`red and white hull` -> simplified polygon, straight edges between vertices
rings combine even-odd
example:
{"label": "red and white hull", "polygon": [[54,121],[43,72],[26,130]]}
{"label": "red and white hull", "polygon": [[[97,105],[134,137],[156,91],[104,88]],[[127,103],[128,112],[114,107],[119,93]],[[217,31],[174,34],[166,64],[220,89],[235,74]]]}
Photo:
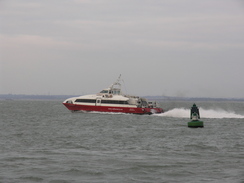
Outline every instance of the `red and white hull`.
{"label": "red and white hull", "polygon": [[85,95],[77,97],[70,98],[65,100],[63,103],[69,110],[73,112],[78,111],[84,111],[105,112],[110,112],[140,114],[145,114],[162,113],[163,109],[158,106],[156,102],[149,102],[144,98],[143,98],[136,96],[124,95],[121,90],[120,77],[119,77],[117,81],[108,88],[107,88],[96,94]]}
{"label": "red and white hull", "polygon": [[124,113],[141,114],[151,114],[162,113],[163,111],[163,109],[161,108],[142,108],[136,107],[138,108],[132,107],[124,107],[106,106],[99,106],[83,105],[67,103],[63,103],[70,111],[74,112],[78,111],[95,112],[107,112],[120,113]]}

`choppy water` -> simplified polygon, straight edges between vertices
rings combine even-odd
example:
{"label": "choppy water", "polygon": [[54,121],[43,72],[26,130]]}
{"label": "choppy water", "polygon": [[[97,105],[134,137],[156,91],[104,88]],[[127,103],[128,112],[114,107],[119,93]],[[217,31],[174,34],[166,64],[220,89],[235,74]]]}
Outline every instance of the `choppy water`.
{"label": "choppy water", "polygon": [[200,107],[200,113],[205,126],[204,128],[191,129],[186,126],[189,119],[189,112],[192,102],[165,102],[160,104],[168,111],[164,114],[154,115],[112,114],[96,113],[71,113],[58,101],[0,101],[0,182],[7,183],[19,183],[37,182],[60,183],[72,182],[97,183],[110,182],[114,183],[145,182],[186,182],[190,183],[205,182],[234,183],[244,183],[244,102],[199,102],[195,103]]}

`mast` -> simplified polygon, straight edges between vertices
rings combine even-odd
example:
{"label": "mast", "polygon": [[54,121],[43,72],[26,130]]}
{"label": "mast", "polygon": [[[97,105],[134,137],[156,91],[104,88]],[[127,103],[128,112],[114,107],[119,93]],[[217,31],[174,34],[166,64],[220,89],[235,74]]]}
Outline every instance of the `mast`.
{"label": "mast", "polygon": [[120,74],[117,80],[115,80],[117,81],[113,83],[110,87],[112,89],[114,85],[117,85],[121,88],[120,80],[121,76],[121,74]]}
{"label": "mast", "polygon": [[[113,83],[110,87],[111,91],[113,91],[113,94],[121,94],[121,83],[120,82],[121,74],[120,74],[117,80],[115,80],[117,81]],[[115,87],[116,86],[118,87]]]}

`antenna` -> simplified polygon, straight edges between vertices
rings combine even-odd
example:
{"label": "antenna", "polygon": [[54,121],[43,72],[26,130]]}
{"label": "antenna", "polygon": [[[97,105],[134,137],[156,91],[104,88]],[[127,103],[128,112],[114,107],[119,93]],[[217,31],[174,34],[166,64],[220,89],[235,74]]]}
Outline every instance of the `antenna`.
{"label": "antenna", "polygon": [[121,74],[120,74],[116,82],[115,82],[109,87],[112,88],[113,88],[114,85],[119,85],[119,87],[121,87],[120,80]]}
{"label": "antenna", "polygon": [[121,74],[120,74],[116,82],[116,84],[119,84],[120,86],[120,82]]}

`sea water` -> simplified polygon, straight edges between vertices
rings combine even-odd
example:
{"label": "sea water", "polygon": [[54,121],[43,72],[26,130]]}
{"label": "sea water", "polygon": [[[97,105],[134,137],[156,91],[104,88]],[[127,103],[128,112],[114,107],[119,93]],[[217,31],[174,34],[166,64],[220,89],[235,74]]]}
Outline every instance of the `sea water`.
{"label": "sea water", "polygon": [[0,182],[9,183],[45,182],[50,183],[101,183],[105,182],[118,183],[143,182],[147,183],[158,182],[181,182],[195,183],[199,182],[244,183],[244,102],[232,101],[207,101],[195,102],[200,109],[201,120],[204,121],[204,128],[188,129],[187,124],[190,119],[190,108],[194,102],[184,101],[167,101],[159,103],[167,111],[163,114],[147,115],[142,115],[107,113],[71,113],[63,106],[61,101],[1,100],[0,106]]}

